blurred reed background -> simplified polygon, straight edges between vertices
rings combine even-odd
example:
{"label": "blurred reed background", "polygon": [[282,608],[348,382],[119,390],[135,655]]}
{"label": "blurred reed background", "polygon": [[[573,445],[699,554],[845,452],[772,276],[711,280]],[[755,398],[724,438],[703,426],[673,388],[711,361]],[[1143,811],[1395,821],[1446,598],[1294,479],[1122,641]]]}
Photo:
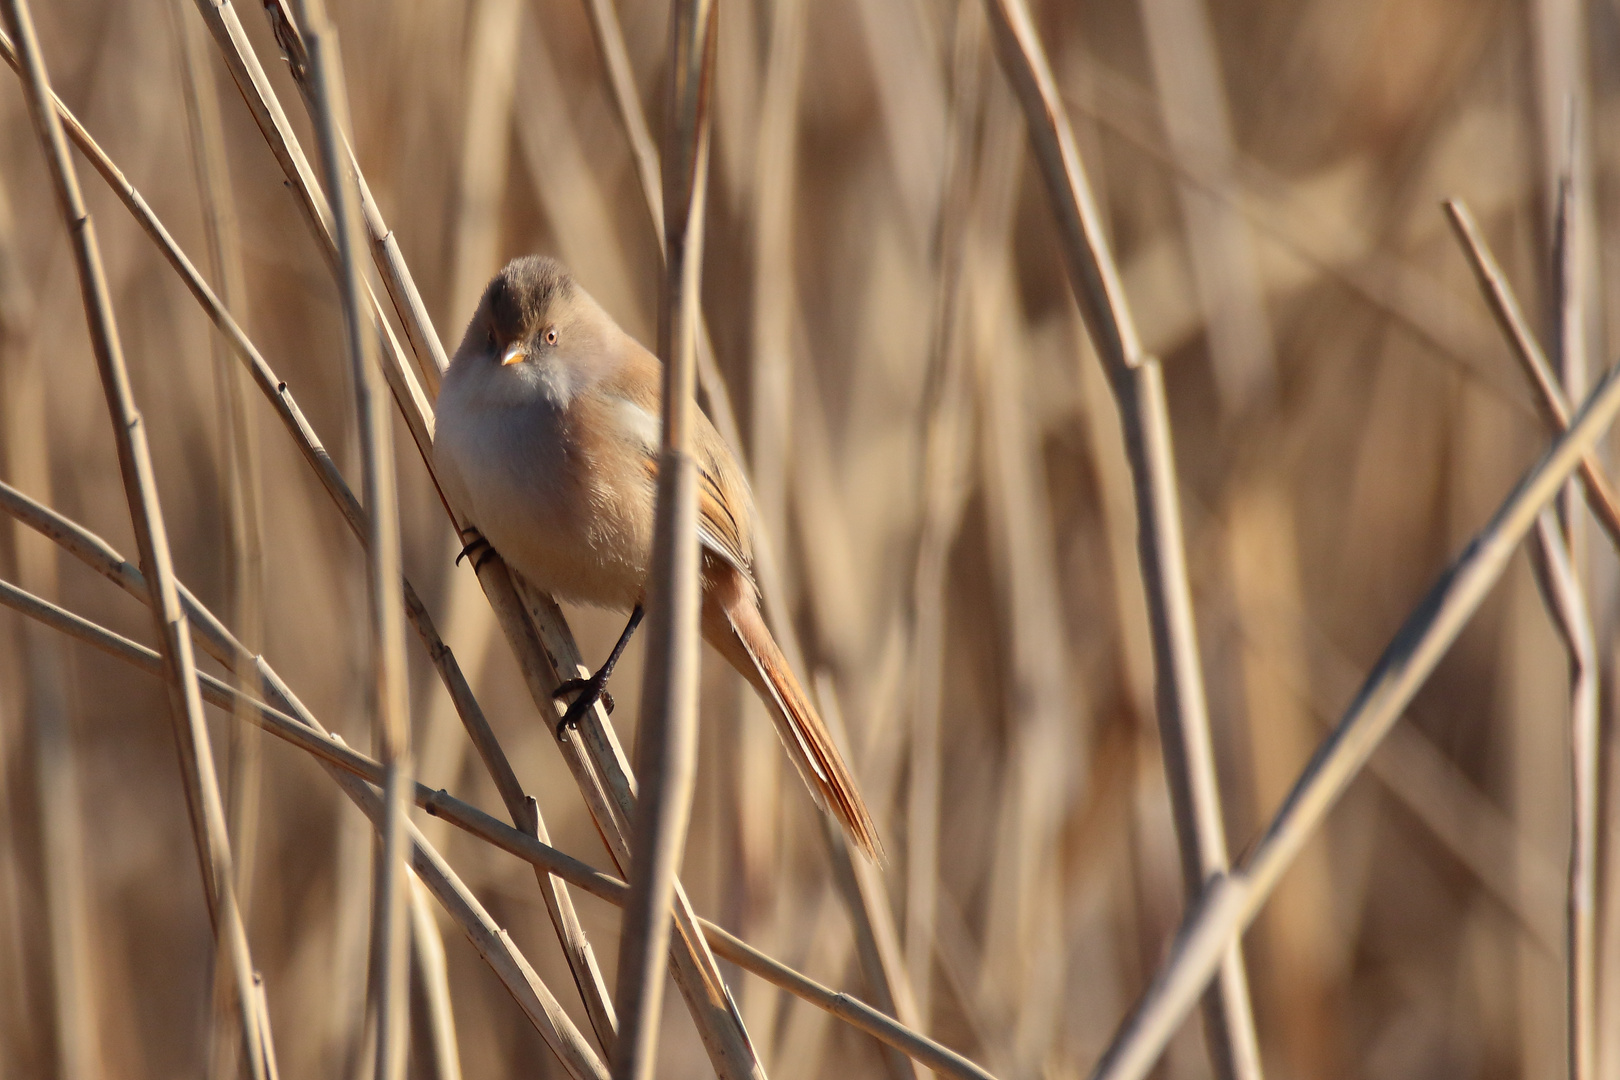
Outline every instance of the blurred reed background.
{"label": "blurred reed background", "polygon": [[[782,588],[773,602],[866,790],[890,856],[881,871],[838,862],[753,693],[706,655],[698,790],[682,879],[696,909],[782,961],[891,1011],[1004,1078],[1084,1076],[1160,963],[1183,910],[1181,867],[1154,709],[1153,655],[1119,415],[1072,299],[1046,193],[978,0],[720,0],[703,304],[733,429],[748,464]],[[1606,365],[1618,298],[1620,8],[1601,0],[1077,0],[1033,5],[1147,349],[1163,359],[1225,824],[1235,853],[1261,830],[1402,619],[1552,438],[1439,205],[1454,196],[1470,205],[1575,402]],[[1244,939],[1263,1063],[1270,1077],[1562,1075],[1566,1066],[1564,883],[1571,835],[1571,660],[1527,558],[1519,558]],[[655,144],[623,119],[643,110],[659,132],[669,31],[665,0],[621,0],[622,56],[592,30],[613,0],[337,1],[358,161],[451,350],[487,279],[512,255],[554,253],[632,334],[653,344],[660,270]],[[0,616],[0,1076],[137,1078],[232,1073],[213,999],[213,947],[159,682],[9,612]],[[92,171],[82,168],[181,578],[351,746],[370,747],[365,560],[330,502],[176,276]],[[192,3],[67,1],[34,12],[57,91],[150,203],[291,389],[354,487],[361,464],[333,277]],[[211,712],[245,913],[285,1077],[350,1077],[364,1066],[371,828],[305,754]],[[135,545],[60,216],[20,91],[7,73],[0,95],[0,478],[134,555]],[[405,563],[561,849],[608,870],[613,864],[525,687],[404,427],[395,424]],[[415,938],[412,1075],[565,1075],[533,1026],[450,921],[438,959]],[[767,1072],[785,1080],[906,1073],[874,1040],[728,964],[723,967]],[[585,1031],[592,1029],[528,866],[420,813],[421,826]],[[22,525],[0,528],[0,576],[121,633],[149,641],[150,616],[95,573]],[[496,812],[501,805],[421,647],[409,641],[417,778]],[[1612,549],[1575,499],[1569,535],[1605,676],[1615,667],[1617,573]],[[316,146],[292,78],[257,3],[240,18],[304,146]],[[661,1076],[700,1077],[711,1069],[679,996],[666,1002]],[[605,972],[613,972],[619,912],[587,896],[577,912]],[[1598,994],[1596,1076],[1620,1077],[1620,1001]],[[1163,1077],[1212,1075],[1196,1014],[1164,1057]],[[589,664],[606,656],[620,616],[568,610]],[[620,736],[633,739],[640,642],[614,679]],[[445,1004],[430,988],[447,985],[456,1052],[428,1035]],[[1620,959],[1614,936],[1599,942],[1599,974]],[[871,925],[852,923],[850,897],[865,896]]]}

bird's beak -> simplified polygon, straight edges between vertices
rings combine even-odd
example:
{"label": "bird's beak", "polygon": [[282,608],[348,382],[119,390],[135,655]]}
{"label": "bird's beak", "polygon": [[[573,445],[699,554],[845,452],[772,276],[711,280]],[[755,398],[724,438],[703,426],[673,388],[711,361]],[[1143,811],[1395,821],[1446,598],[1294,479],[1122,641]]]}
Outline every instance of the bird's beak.
{"label": "bird's beak", "polygon": [[526,358],[526,350],[522,342],[514,342],[505,349],[501,357],[501,365],[506,366],[519,362]]}

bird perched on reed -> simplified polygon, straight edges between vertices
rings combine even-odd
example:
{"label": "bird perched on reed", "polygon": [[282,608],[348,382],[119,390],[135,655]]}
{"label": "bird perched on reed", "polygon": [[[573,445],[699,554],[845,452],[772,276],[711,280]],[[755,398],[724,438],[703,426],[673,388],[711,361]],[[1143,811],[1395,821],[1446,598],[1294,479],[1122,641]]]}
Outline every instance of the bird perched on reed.
{"label": "bird perched on reed", "polygon": [[[513,260],[488,285],[444,379],[436,409],[435,466],[448,498],[469,519],[466,554],[479,558],[486,543],[530,582],[561,599],[632,613],[609,658],[592,678],[565,683],[557,693],[578,692],[562,723],[571,726],[604,693],[607,679],[640,620],[651,556],[660,425],[661,362],[631,337],[551,258],[532,256]],[[835,815],[852,841],[870,857],[879,858],[880,841],[855,781],[762,617],[752,571],[752,502],[741,468],[711,423],[699,413],[692,453],[697,463],[704,637],[750,682],[766,704],[784,746],[819,806]]]}

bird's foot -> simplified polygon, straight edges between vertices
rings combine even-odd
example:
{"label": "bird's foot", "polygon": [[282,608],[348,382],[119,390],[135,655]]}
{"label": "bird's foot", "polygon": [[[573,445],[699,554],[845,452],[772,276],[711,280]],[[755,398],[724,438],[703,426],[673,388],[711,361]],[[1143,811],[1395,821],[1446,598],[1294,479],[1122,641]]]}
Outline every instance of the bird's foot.
{"label": "bird's foot", "polygon": [[600,699],[608,713],[612,713],[614,706],[612,695],[606,690],[606,683],[643,616],[644,608],[637,604],[611,653],[600,669],[587,679],[576,678],[563,681],[553,693],[554,698],[560,699],[570,693],[581,691],[580,695],[570,704],[556,730],[558,741],[564,741],[568,729],[577,727],[580,719]]}
{"label": "bird's foot", "polygon": [[462,532],[463,537],[472,537],[466,543],[456,558],[455,564],[459,565],[463,558],[470,558],[475,572],[482,567],[482,562],[494,554],[494,549],[480,532],[475,528],[470,527]]}
{"label": "bird's foot", "polygon": [[612,694],[605,688],[610,669],[605,668],[589,678],[576,678],[563,681],[553,692],[554,699],[560,700],[573,693],[579,692],[579,696],[572,701],[556,728],[556,734],[559,741],[565,740],[567,731],[578,727],[579,722],[599,699],[609,714],[613,712],[615,703]]}

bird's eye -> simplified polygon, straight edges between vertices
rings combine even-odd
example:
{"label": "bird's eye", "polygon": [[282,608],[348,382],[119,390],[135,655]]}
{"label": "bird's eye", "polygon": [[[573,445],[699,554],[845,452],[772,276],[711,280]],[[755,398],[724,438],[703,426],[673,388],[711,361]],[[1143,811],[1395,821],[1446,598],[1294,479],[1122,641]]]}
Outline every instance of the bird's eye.
{"label": "bird's eye", "polygon": [[487,332],[487,344],[490,349],[494,348],[496,344],[496,337],[494,332],[492,329]]}
{"label": "bird's eye", "polygon": [[558,335],[555,327],[548,327],[544,335],[545,341],[551,345],[555,345],[558,339]]}

